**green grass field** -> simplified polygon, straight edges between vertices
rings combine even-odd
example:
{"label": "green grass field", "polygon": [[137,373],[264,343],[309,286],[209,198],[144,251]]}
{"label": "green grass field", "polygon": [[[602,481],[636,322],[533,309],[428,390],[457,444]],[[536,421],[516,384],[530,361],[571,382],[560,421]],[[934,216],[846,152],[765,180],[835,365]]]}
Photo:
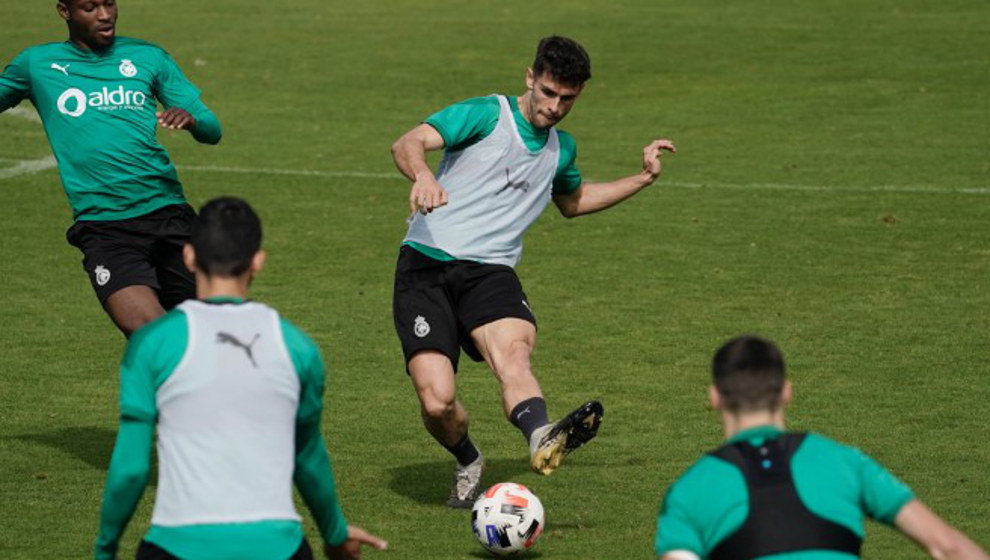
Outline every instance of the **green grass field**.
{"label": "green grass field", "polygon": [[[423,430],[391,321],[391,276],[407,213],[408,183],[393,171],[387,148],[397,136],[446,103],[492,92],[519,93],[538,37],[553,33],[572,35],[591,52],[594,77],[564,125],[579,142],[578,164],[586,179],[609,179],[636,172],[641,147],[654,137],[672,137],[679,147],[658,184],[609,212],[566,222],[551,209],[529,232],[520,274],[541,324],[535,367],[555,416],[593,396],[608,410],[599,438],[548,479],[528,472],[522,438],[501,416],[496,382],[483,366],[467,364],[459,375],[461,397],[472,414],[472,435],[489,459],[485,483],[513,480],[531,486],[547,507],[547,532],[530,557],[569,559],[650,558],[657,510],[668,483],[721,438],[717,418],[705,406],[708,358],[719,343],[740,332],[759,332],[781,343],[797,390],[790,423],[861,447],[912,486],[923,500],[986,547],[990,545],[990,159],[990,4],[980,0],[653,2],[579,0],[566,3],[301,0],[293,3],[122,0],[118,33],[157,42],[169,50],[223,122],[225,137],[217,148],[198,145],[186,134],[161,133],[195,206],[221,193],[243,195],[259,209],[265,224],[269,266],[255,284],[254,297],[275,306],[316,338],[330,365],[324,427],[347,517],[390,540],[390,550],[367,559],[484,558],[470,531],[468,513],[443,508],[452,462]],[[51,155],[42,130],[27,103],[0,117],[0,349],[0,559],[85,558],[95,537],[102,486],[117,426],[117,367],[125,342],[102,312],[64,232],[71,218],[55,169],[19,174],[16,166]],[[65,29],[49,3],[19,2],[5,7],[0,36],[0,64],[31,44],[64,39]],[[923,559],[924,554],[894,532],[871,522],[863,556],[878,559]],[[131,557],[149,519],[153,485],[125,535],[120,557]]]}

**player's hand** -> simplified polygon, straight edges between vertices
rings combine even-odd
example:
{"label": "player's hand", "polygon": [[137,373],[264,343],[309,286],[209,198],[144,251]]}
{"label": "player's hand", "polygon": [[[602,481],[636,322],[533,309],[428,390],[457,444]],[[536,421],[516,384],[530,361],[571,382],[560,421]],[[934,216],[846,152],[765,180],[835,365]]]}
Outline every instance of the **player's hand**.
{"label": "player's hand", "polygon": [[190,113],[180,108],[173,107],[166,110],[157,112],[156,117],[160,126],[164,128],[175,130],[187,130],[195,127],[196,121]]}
{"label": "player's hand", "polygon": [[411,213],[419,212],[425,215],[442,206],[448,204],[448,196],[447,192],[436,180],[431,173],[423,173],[414,183],[411,189],[409,202]]}
{"label": "player's hand", "polygon": [[361,558],[362,546],[367,545],[377,550],[387,550],[387,542],[380,538],[367,532],[361,528],[353,525],[348,525],[348,533],[347,540],[339,546],[334,547],[327,545],[324,551],[328,559],[333,560],[358,560]]}
{"label": "player's hand", "polygon": [[676,153],[676,149],[672,141],[665,139],[659,139],[654,141],[643,149],[643,173],[651,184],[660,174],[662,169],[661,160],[662,151],[668,151],[672,153]]}

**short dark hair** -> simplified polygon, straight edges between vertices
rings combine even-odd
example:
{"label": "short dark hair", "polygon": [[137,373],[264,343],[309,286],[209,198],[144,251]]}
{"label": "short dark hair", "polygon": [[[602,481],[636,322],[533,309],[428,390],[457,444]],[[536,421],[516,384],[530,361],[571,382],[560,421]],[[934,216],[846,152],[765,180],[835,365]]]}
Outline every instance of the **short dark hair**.
{"label": "short dark hair", "polygon": [[541,39],[538,45],[532,68],[535,77],[547,73],[557,81],[570,86],[582,86],[591,76],[591,64],[589,56],[582,46],[572,39],[555,35]]}
{"label": "short dark hair", "polygon": [[773,342],[757,336],[743,335],[732,339],[719,348],[712,361],[712,371],[714,384],[722,400],[723,408],[731,412],[748,412],[764,410],[776,410],[781,404],[781,396],[785,380],[785,367],[782,353]]}
{"label": "short dark hair", "polygon": [[253,257],[261,248],[262,230],[259,217],[247,202],[239,198],[231,197],[221,197],[209,201],[201,207],[192,227],[191,243],[195,251],[197,267],[206,274],[218,276],[233,277],[240,276],[249,270]]}

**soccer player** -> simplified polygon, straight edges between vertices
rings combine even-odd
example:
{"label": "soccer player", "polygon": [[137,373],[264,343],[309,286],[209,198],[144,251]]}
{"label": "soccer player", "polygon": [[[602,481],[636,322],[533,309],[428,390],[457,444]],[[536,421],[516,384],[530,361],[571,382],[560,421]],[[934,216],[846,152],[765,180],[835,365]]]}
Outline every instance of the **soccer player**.
{"label": "soccer player", "polygon": [[[396,264],[393,315],[411,381],[419,399],[426,430],[456,458],[455,482],[447,505],[469,508],[478,491],[484,462],[481,454],[468,435],[468,413],[456,397],[455,378],[461,346],[474,361],[485,360],[500,382],[504,412],[529,443],[531,468],[542,474],[550,474],[569,453],[595,436],[604,411],[600,403],[592,400],[554,424],[549,423],[546,402],[531,369],[530,356],[536,341],[536,320],[514,269],[522,253],[522,235],[552,199],[564,217],[574,217],[606,209],[628,198],[654,182],[661,172],[660,153],[675,150],[669,140],[657,140],[644,147],[641,172],[606,184],[583,182],[576,164],[575,139],[555,126],[570,112],[591,75],[589,55],[576,41],[555,35],[540,40],[534,62],[526,72],[524,93],[520,97],[499,95],[468,99],[435,113],[396,141],[391,149],[395,165],[412,183],[409,200],[412,218]],[[425,153],[443,149],[445,154],[435,175],[426,164]]]}
{"label": "soccer player", "polygon": [[[116,36],[117,5],[114,0],[59,0],[55,8],[68,27],[69,41],[40,45],[23,50],[0,74],[0,113],[28,98],[38,111],[59,167],[62,183],[73,212],[74,225],[67,231],[67,241],[84,253],[83,266],[103,307],[125,337],[185,299],[196,297],[193,276],[182,264],[181,247],[187,242],[194,212],[186,202],[176,171],[167,153],[156,139],[156,125],[172,130],[188,130],[197,141],[214,145],[222,138],[219,121],[200,100],[200,92],[184,76],[170,56],[159,47],[142,41]],[[163,110],[156,112],[156,100],[162,104]]]}
{"label": "soccer player", "polygon": [[711,560],[777,558],[792,560],[838,560],[858,558],[864,533],[863,515],[895,527],[921,545],[933,559],[946,560],[987,560],[987,555],[973,542],[939,518],[915,497],[909,488],[864,453],[817,434],[785,431],[784,408],[791,400],[791,385],[785,378],[784,360],[779,350],[770,340],[744,335],[729,341],[715,353],[712,365],[714,383],[709,392],[710,405],[721,413],[727,442],[697,462],[668,489],[660,514],[655,542],[655,553],[663,560]]}
{"label": "soccer player", "polygon": [[266,255],[260,248],[262,233],[260,221],[247,202],[234,198],[219,198],[205,204],[194,222],[190,244],[184,248],[184,263],[195,272],[198,300],[189,300],[137,332],[130,340],[121,366],[120,427],[107,476],[95,555],[98,560],[115,558],[119,540],[148,481],[153,431],[158,428],[158,486],[150,528],[138,549],[138,559],[206,558],[239,560],[312,559],[292,497],[293,481],[311,511],[331,559],[359,558],[362,543],[384,550],[387,543],[346,522],[336,497],[333,473],[320,430],[325,370],[318,348],[310,338],[268,306],[246,300],[250,282],[261,269]]}

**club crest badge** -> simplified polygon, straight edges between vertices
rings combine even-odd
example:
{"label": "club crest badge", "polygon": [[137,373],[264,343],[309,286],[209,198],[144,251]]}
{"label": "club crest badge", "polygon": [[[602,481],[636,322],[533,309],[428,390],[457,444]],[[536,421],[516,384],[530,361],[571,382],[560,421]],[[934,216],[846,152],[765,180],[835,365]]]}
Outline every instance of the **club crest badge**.
{"label": "club crest badge", "polygon": [[102,265],[99,265],[95,268],[94,273],[95,279],[98,286],[103,286],[107,284],[111,278],[111,274],[109,270]]}
{"label": "club crest badge", "polygon": [[429,324],[423,316],[417,316],[414,321],[414,332],[416,336],[422,338],[426,336],[430,333],[431,328]]}
{"label": "club crest badge", "polygon": [[137,70],[135,66],[130,59],[122,59],[119,68],[120,73],[125,77],[133,77],[137,74]]}

